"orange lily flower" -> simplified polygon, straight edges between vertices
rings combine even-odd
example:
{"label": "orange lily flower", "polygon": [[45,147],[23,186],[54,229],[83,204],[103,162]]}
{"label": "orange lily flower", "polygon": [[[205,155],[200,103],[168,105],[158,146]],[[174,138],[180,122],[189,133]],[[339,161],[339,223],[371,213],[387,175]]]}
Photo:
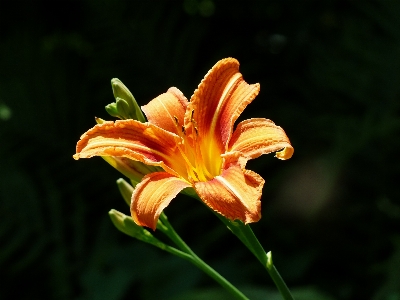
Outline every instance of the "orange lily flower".
{"label": "orange lily flower", "polygon": [[75,159],[97,156],[106,156],[125,157],[149,165],[161,167],[165,171],[148,173],[136,187],[133,193],[131,203],[131,212],[133,220],[139,225],[149,227],[155,230],[159,216],[163,210],[177,194],[185,188],[192,187],[203,202],[215,211],[232,220],[238,219],[246,224],[258,221],[261,216],[260,200],[264,183],[263,178],[254,172],[244,169],[247,161],[265,154],[278,151],[276,157],[284,160],[292,157],[293,149],[283,129],[269,120],[261,118],[245,120],[239,123],[233,132],[234,123],[245,108],[259,94],[259,84],[248,85],[239,72],[239,62],[231,57],[219,61],[207,74],[195,91],[190,101],[174,86],[142,107],[149,122],[143,123],[131,119],[127,120],[109,121],[97,125],[82,135],[76,149]]}

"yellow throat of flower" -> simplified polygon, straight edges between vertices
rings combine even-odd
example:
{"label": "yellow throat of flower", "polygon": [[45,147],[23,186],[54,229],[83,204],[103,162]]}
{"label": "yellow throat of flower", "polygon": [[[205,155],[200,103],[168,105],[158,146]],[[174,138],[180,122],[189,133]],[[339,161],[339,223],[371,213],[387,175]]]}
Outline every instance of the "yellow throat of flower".
{"label": "yellow throat of flower", "polygon": [[186,164],[186,168],[187,174],[181,174],[188,182],[208,181],[216,176],[220,175],[221,171],[222,160],[219,149],[213,143],[212,139],[200,139],[197,124],[193,117],[194,115],[194,110],[192,110],[190,124],[189,123],[190,131],[183,125],[179,124],[178,118],[174,115],[175,124],[180,137],[181,141],[177,146]]}

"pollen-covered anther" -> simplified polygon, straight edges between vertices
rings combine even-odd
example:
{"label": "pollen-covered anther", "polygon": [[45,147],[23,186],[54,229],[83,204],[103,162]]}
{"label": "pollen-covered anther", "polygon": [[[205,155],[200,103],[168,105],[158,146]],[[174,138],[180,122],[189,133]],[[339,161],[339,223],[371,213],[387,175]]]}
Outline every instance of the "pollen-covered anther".
{"label": "pollen-covered anther", "polygon": [[182,136],[181,136],[180,132],[184,135],[186,135],[186,130],[184,126],[182,124],[181,126],[178,119],[175,115],[173,116],[175,123],[175,125],[177,129],[178,135],[182,138],[184,137]]}
{"label": "pollen-covered anther", "polygon": [[191,114],[191,123],[193,123],[196,127],[197,125],[197,123],[194,118],[194,109],[192,109]]}

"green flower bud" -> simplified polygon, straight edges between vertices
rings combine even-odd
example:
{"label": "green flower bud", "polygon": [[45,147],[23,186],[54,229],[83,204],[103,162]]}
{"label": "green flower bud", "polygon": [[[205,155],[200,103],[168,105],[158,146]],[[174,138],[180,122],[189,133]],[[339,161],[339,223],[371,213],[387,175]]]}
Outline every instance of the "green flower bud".
{"label": "green flower bud", "polygon": [[151,166],[146,165],[141,162],[132,160],[128,158],[123,157],[107,156],[102,156],[103,159],[120,172],[131,180],[134,187],[135,185],[141,181],[144,176],[148,174],[153,172],[162,171],[162,169],[157,167]]}
{"label": "green flower bud", "polygon": [[146,122],[145,118],[141,110],[132,94],[126,86],[119,80],[119,79],[115,78],[111,80],[112,87],[114,96],[116,100],[116,103],[112,103],[106,106],[106,111],[112,116],[117,117],[121,119],[132,119],[137,120],[141,122]]}
{"label": "green flower bud", "polygon": [[121,178],[117,180],[117,185],[120,192],[122,196],[126,203],[130,206],[131,202],[132,192],[133,194],[134,189],[129,183],[122,178]]}
{"label": "green flower bud", "polygon": [[122,119],[119,114],[117,108],[117,104],[115,103],[111,103],[106,106],[105,107],[106,110],[108,114],[109,114],[114,117],[116,117]]}
{"label": "green flower bud", "polygon": [[113,78],[111,81],[112,88],[113,90],[113,94],[115,98],[119,98],[124,99],[128,101],[135,101],[133,96],[127,87],[117,78]]}
{"label": "green flower bud", "polygon": [[147,230],[140,226],[135,223],[131,217],[124,214],[116,210],[113,209],[109,211],[109,215],[114,226],[120,231],[130,236],[138,239],[144,242],[149,243],[162,249],[165,249],[167,246],[156,238]]}
{"label": "green flower bud", "polygon": [[118,97],[116,99],[116,104],[117,110],[120,116],[122,116],[123,119],[135,119],[135,115],[133,114],[131,114],[130,107],[127,101]]}

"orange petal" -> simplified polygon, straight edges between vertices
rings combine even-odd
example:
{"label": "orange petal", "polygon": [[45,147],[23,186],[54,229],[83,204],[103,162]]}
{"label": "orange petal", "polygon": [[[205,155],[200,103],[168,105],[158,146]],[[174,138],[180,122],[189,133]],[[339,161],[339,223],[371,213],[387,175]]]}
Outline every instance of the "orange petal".
{"label": "orange petal", "polygon": [[[227,145],[231,136],[234,123],[247,105],[255,98],[259,91],[259,84],[249,85],[244,81],[241,73],[239,73],[239,62],[235,59],[229,57],[218,62],[207,74],[194,93],[190,101],[185,117],[185,122],[187,127],[196,126],[203,146],[202,153],[206,165],[212,165],[213,159],[226,151]],[[193,117],[196,123],[191,122],[191,118],[192,110],[194,110]]]}
{"label": "orange petal", "polygon": [[149,227],[155,230],[159,216],[165,207],[167,207],[172,199],[176,197],[177,194],[185,188],[191,186],[188,182],[174,176],[165,172],[158,172],[154,173],[151,173],[145,176],[141,182],[137,185],[132,195],[131,208],[131,215],[136,224]]}
{"label": "orange petal", "polygon": [[142,162],[149,165],[160,166],[166,171],[177,176],[180,174],[186,174],[185,164],[176,145],[179,140],[179,137],[150,123],[144,123],[134,120],[122,120],[114,122],[110,121],[98,124],[81,136],[81,140],[77,143],[75,159],[84,158],[89,158],[95,156],[108,156],[125,157]]}
{"label": "orange petal", "polygon": [[211,208],[215,211],[232,220],[238,219],[246,223],[257,222],[261,217],[261,204],[260,200],[264,183],[263,178],[254,172],[247,170],[243,170],[237,165],[224,170],[221,175],[207,182],[195,182],[195,189],[200,198]]}
{"label": "orange petal", "polygon": [[[171,87],[166,93],[162,94],[151,101],[146,105],[142,106],[142,110],[144,111],[149,122],[158,126],[166,130],[174,133],[179,135],[178,129],[180,132],[184,123],[184,116],[188,102],[186,98],[178,88]],[[177,118],[179,125],[176,124],[175,117]]]}
{"label": "orange petal", "polygon": [[249,119],[239,123],[231,138],[228,148],[228,152],[240,152],[245,159],[245,161],[256,158],[263,154],[267,154],[272,152],[281,151],[276,153],[276,157],[283,160],[290,159],[294,151],[294,150],[290,143],[290,142],[284,131],[281,127],[275,125],[272,121],[261,118],[257,118],[253,119]]}
{"label": "orange petal", "polygon": [[233,58],[227,58],[217,62],[213,67],[206,75],[192,96],[186,116],[186,123],[190,123],[189,116],[194,109],[194,118],[197,123],[198,130],[200,135],[206,135],[211,132],[215,132],[215,136],[225,145],[228,141],[232,130],[233,124],[244,109],[256,96],[259,91],[259,84],[250,85],[245,82],[239,70],[239,62]]}

